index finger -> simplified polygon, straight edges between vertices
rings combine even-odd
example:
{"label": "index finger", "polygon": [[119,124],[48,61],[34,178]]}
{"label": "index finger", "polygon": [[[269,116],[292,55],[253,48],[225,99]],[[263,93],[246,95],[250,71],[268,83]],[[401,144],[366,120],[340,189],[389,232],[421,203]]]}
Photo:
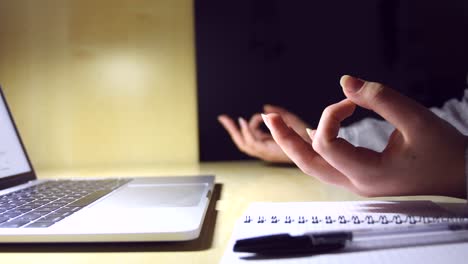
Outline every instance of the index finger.
{"label": "index finger", "polygon": [[232,119],[225,115],[219,115],[218,120],[223,126],[227,131],[231,138],[234,142],[238,148],[243,149],[244,145],[244,140],[241,132],[234,121]]}
{"label": "index finger", "polygon": [[321,117],[313,142],[313,149],[322,156],[329,164],[348,177],[355,185],[363,182],[368,177],[374,175],[374,172],[378,171],[380,167],[380,153],[375,152],[365,148],[356,147],[345,140],[337,137],[341,122],[352,114],[355,107],[353,103],[347,99],[330,106],[325,109]]}
{"label": "index finger", "polygon": [[265,115],[265,120],[271,132],[274,139],[281,148],[294,163],[306,174],[316,177],[325,182],[350,188],[353,188],[349,181],[345,176],[335,169],[314,151],[311,145],[305,141],[292,129],[285,124],[280,115],[276,114]]}
{"label": "index finger", "polygon": [[271,135],[264,132],[260,127],[261,124],[263,124],[263,120],[260,113],[259,115],[258,112],[256,115],[255,113],[249,121],[249,127],[252,132],[258,140],[270,139],[271,137]]}

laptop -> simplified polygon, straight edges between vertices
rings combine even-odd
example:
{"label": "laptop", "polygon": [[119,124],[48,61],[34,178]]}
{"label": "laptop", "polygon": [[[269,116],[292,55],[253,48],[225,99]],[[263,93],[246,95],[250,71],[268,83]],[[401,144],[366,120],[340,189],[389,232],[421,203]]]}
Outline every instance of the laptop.
{"label": "laptop", "polygon": [[157,177],[76,179],[44,180],[38,179],[26,151],[14,122],[3,92],[0,86],[0,243],[89,242],[179,241],[192,240],[199,236],[214,186],[214,175],[205,175]]}

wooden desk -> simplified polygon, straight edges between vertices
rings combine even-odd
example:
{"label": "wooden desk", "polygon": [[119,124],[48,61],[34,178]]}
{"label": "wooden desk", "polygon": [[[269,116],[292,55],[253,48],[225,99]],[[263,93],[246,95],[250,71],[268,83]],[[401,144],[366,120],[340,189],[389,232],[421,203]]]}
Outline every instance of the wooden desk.
{"label": "wooden desk", "polygon": [[[216,175],[216,181],[220,190],[220,197],[209,216],[202,232],[202,238],[195,242],[175,243],[148,243],[142,244],[106,245],[29,245],[1,246],[0,262],[5,263],[45,263],[49,264],[92,263],[104,264],[111,263],[218,263],[224,252],[236,220],[240,217],[251,201],[275,201],[279,202],[298,201],[327,201],[360,200],[364,199],[338,188],[324,184],[294,168],[268,166],[260,162],[225,162],[221,163],[204,163],[199,165],[168,167],[151,166],[137,169],[79,169],[67,171],[39,171],[39,178],[92,177],[143,176],[209,173]],[[442,197],[399,197],[392,200],[417,199],[429,199],[446,202],[464,202],[464,200]]]}

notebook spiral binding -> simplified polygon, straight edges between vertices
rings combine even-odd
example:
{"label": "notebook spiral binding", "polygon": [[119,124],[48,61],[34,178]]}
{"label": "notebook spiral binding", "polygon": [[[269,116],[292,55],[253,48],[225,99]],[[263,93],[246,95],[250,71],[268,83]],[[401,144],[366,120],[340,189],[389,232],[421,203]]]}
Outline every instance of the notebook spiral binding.
{"label": "notebook spiral binding", "polygon": [[395,215],[391,216],[381,215],[377,217],[372,215],[361,216],[355,215],[348,217],[342,215],[337,217],[327,216],[322,217],[314,216],[307,217],[305,216],[300,216],[296,217],[286,216],[282,219],[278,216],[270,216],[272,217],[260,216],[256,217],[247,215],[242,223],[251,224],[278,224],[282,223],[287,224],[291,224],[295,223],[300,224],[304,224],[308,223],[313,224],[366,224],[398,224],[420,224],[443,223],[453,223],[468,222],[468,217],[455,217],[439,216],[435,217],[419,216],[413,216],[409,215],[407,216]]}

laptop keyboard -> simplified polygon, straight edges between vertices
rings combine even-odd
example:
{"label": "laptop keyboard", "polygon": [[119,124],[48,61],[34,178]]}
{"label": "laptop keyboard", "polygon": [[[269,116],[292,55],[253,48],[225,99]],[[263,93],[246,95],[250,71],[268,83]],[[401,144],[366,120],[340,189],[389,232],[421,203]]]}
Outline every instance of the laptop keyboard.
{"label": "laptop keyboard", "polygon": [[50,181],[0,196],[0,228],[46,228],[62,220],[109,193],[130,181],[130,179],[107,179],[103,180],[68,180]]}

